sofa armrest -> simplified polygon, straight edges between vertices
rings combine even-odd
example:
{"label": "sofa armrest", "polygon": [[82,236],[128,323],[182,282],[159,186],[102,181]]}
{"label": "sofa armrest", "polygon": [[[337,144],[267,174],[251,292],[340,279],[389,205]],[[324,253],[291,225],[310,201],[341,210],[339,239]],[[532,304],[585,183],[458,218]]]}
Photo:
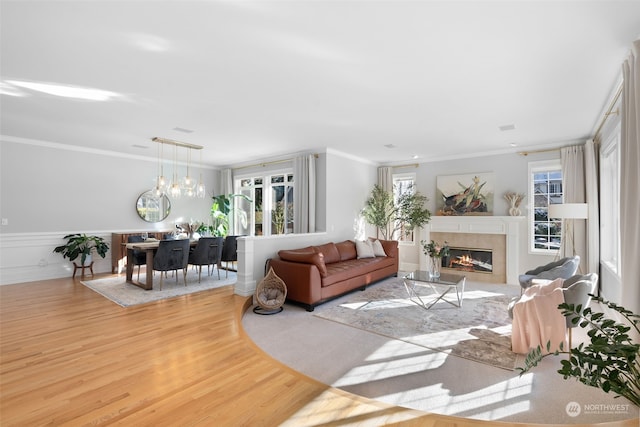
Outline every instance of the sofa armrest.
{"label": "sofa armrest", "polygon": [[394,240],[385,240],[379,239],[387,256],[390,257],[394,258],[398,258],[398,241]]}
{"label": "sofa armrest", "polygon": [[312,305],[321,300],[321,278],[319,270],[314,264],[298,262],[287,261],[280,259],[270,259],[269,266],[273,268],[275,274],[282,279],[287,287],[287,299],[307,304]]}
{"label": "sofa armrest", "polygon": [[313,251],[289,250],[282,250],[277,253],[281,260],[291,262],[315,265],[319,272],[322,277],[326,277],[327,273],[326,265],[324,259],[324,254]]}

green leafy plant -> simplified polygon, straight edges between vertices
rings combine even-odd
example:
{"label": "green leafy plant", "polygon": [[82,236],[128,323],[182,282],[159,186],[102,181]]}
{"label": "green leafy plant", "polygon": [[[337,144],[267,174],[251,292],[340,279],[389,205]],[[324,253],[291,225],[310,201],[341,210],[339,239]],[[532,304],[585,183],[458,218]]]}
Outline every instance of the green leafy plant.
{"label": "green leafy plant", "polygon": [[57,246],[53,252],[62,254],[64,258],[68,258],[72,261],[81,256],[81,264],[84,265],[87,257],[94,251],[104,259],[109,248],[107,244],[102,237],[77,233],[63,236],[68,241],[63,245]]}
{"label": "green leafy plant", "polygon": [[450,255],[450,248],[446,241],[442,244],[439,243],[432,240],[429,242],[422,240],[421,243],[425,255],[438,258],[447,257]]}
{"label": "green leafy plant", "polygon": [[284,202],[276,202],[275,210],[274,208],[272,212],[273,234],[284,234],[285,228],[285,213]]}
{"label": "green leafy plant", "polygon": [[632,329],[640,336],[640,316],[616,304],[591,295],[595,300],[617,312],[626,320],[626,324],[607,318],[603,312],[594,312],[588,307],[583,310],[581,306],[563,303],[558,306],[566,317],[572,317],[572,323],[583,328],[590,328],[587,333],[591,341],[587,345],[583,343],[565,352],[562,345],[558,351],[549,353],[550,343],[546,343],[547,353],[543,354],[540,346],[534,349],[526,356],[524,368],[519,368],[521,375],[533,368],[544,358],[551,355],[568,354],[570,358],[561,361],[561,369],[557,371],[566,379],[572,377],[586,385],[599,388],[606,392],[611,392],[624,397],[640,407],[640,344],[634,343],[629,333]]}
{"label": "green leafy plant", "polygon": [[431,213],[428,209],[424,208],[424,204],[428,201],[428,198],[417,191],[414,192],[412,187],[398,196],[397,200],[394,200],[393,192],[386,191],[376,183],[362,211],[363,217],[368,223],[377,227],[382,235],[384,239],[390,239],[398,232],[408,235],[417,227],[421,227],[428,223],[431,217]]}
{"label": "green leafy plant", "polygon": [[[212,197],[213,201],[211,209],[211,216],[213,220],[213,225],[211,229],[212,234],[217,237],[225,237],[229,231],[229,217],[233,210],[233,202],[234,198],[239,197],[251,202],[252,201],[248,196],[241,194],[227,194]],[[240,209],[237,213],[243,227],[247,227],[247,213]]]}

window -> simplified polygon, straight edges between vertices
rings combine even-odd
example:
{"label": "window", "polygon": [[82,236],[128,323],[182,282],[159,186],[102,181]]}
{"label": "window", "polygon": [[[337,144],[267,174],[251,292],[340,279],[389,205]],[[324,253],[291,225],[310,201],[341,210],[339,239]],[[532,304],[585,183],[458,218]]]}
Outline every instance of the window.
{"label": "window", "polygon": [[235,184],[236,192],[247,196],[252,202],[247,201],[241,198],[236,198],[236,210],[248,213],[245,224],[239,222],[235,228],[235,233],[255,236],[293,233],[293,191],[294,179],[292,173],[275,173],[270,175],[237,178]]}
{"label": "window", "polygon": [[600,234],[601,238],[601,261],[616,274],[620,271],[620,228],[619,219],[620,207],[619,194],[620,172],[620,152],[619,148],[620,136],[620,127],[618,127],[607,142],[602,149],[600,168],[601,202],[600,204],[601,226]]}
{"label": "window", "polygon": [[547,217],[549,204],[562,203],[563,199],[561,166],[559,160],[535,162],[529,163],[529,198],[532,202],[529,220],[530,240],[530,253],[557,253],[561,246],[561,220]]}
{"label": "window", "polygon": [[[415,174],[393,174],[393,188],[394,202],[397,203],[399,196],[408,192],[413,193],[415,192]],[[415,230],[410,230],[408,235],[403,225],[391,238],[400,241],[398,242],[413,243],[414,241]]]}

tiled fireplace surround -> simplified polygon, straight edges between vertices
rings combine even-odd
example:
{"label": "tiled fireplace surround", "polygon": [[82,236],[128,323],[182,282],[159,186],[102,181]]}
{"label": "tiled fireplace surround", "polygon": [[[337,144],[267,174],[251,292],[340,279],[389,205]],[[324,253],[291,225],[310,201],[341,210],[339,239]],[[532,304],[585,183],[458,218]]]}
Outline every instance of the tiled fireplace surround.
{"label": "tiled fireplace surround", "polygon": [[[440,242],[447,241],[450,246],[469,248],[489,249],[493,250],[493,270],[492,274],[475,272],[463,272],[469,280],[484,282],[518,284],[519,235],[520,225],[525,217],[495,216],[434,216],[428,225],[422,229],[422,240],[433,240]],[[426,269],[426,257],[422,256],[420,260],[420,269]],[[455,270],[443,269],[443,272],[455,272]]]}

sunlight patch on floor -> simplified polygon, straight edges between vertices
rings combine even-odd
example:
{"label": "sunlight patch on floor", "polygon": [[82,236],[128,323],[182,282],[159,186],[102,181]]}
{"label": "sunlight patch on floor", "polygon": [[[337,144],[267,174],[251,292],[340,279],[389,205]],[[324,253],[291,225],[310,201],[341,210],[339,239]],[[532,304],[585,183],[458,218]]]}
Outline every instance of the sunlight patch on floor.
{"label": "sunlight patch on floor", "polygon": [[401,402],[406,406],[413,406],[421,400],[421,396],[429,396],[430,407],[428,411],[442,414],[459,416],[485,420],[498,419],[530,410],[530,401],[521,399],[521,396],[525,396],[531,393],[532,385],[532,378],[515,377],[511,379],[499,382],[472,392],[457,394],[440,383],[401,392],[378,396],[377,398],[388,403],[397,404]]}

